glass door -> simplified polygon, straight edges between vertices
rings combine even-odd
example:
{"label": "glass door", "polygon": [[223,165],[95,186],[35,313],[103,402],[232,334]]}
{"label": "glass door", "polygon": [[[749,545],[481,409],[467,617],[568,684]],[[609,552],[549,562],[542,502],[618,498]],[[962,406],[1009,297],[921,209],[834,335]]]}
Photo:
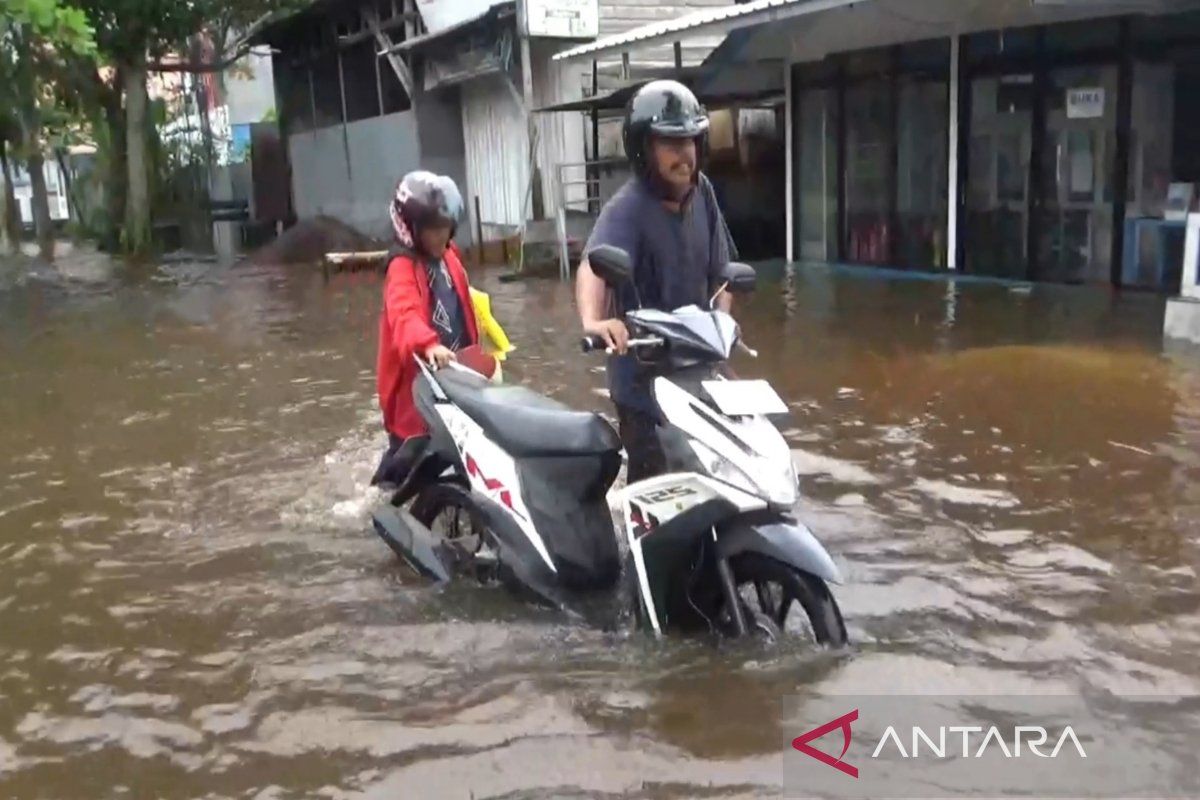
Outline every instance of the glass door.
{"label": "glass door", "polygon": [[1116,65],[1059,68],[1048,73],[1045,96],[1045,131],[1041,148],[1041,187],[1035,202],[1037,228],[1034,257],[1035,277],[1040,280],[1075,283],[1102,283],[1110,280],[1112,259],[1114,183],[1116,152],[1116,103],[1118,87],[1118,73]]}
{"label": "glass door", "polygon": [[965,202],[966,226],[969,245],[966,250],[966,270],[973,273],[1018,279],[1026,278],[1028,257],[1028,215],[1030,192],[1029,182],[1035,96],[1034,75],[1027,73],[977,77],[972,82],[968,183]]}

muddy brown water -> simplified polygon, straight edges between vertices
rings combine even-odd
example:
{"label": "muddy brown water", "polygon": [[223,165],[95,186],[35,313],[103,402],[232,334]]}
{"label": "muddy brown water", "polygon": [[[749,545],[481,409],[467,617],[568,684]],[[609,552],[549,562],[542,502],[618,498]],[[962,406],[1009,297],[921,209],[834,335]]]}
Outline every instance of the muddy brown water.
{"label": "muddy brown water", "polygon": [[[0,290],[0,798],[569,797],[770,797],[780,792],[783,698],[806,687],[1019,692],[1036,685],[1075,691],[1192,692],[1200,685],[1200,355],[1162,352],[1160,298],[1051,287],[1025,291],[811,268],[775,277],[737,311],[762,359],[736,363],[742,374],[769,376],[794,409],[788,430],[805,493],[797,512],[824,541],[848,578],[837,591],[854,644],[847,653],[819,654],[800,646],[741,648],[582,628],[484,589],[431,590],[400,566],[369,528],[369,512],[378,497],[366,487],[383,440],[372,393],[379,282],[371,273],[324,278],[309,268],[182,263],[135,282],[96,277],[68,280],[11,266]],[[606,411],[600,363],[578,354],[570,292],[555,281],[501,284],[495,273],[475,274],[518,348],[505,374],[577,405]]]}

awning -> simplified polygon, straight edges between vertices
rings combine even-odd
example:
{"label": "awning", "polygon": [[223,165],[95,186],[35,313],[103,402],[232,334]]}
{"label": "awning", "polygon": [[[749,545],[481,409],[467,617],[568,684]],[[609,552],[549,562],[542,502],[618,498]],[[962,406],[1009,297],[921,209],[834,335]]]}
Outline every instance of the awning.
{"label": "awning", "polygon": [[[1198,7],[1195,0],[754,0],[748,3],[706,9],[672,20],[646,25],[553,55],[555,61],[600,57],[673,42],[699,35],[725,35],[752,27],[751,45],[741,48],[746,60],[782,59],[797,62],[820,59],[827,54],[980,31],[1127,14],[1159,14]],[[775,44],[764,51],[759,45],[765,41]],[[791,25],[773,24],[792,19]],[[824,34],[832,30],[832,40]]]}
{"label": "awning", "polygon": [[[695,91],[699,100],[710,109],[758,103],[766,103],[778,100],[782,102],[784,98],[781,88],[773,86],[748,87],[730,91],[707,93],[696,87],[702,82],[699,77],[686,78],[682,77],[676,78]],[[640,82],[610,92],[579,100],[534,109],[540,113],[576,111],[617,111],[625,108],[630,98],[645,82]]]}
{"label": "awning", "polygon": [[822,60],[830,55],[974,33],[1132,14],[1156,14],[1199,7],[1196,0],[860,0],[833,8],[804,2],[785,24],[739,25],[711,55],[705,66],[717,67],[730,64],[763,61],[802,63]]}
{"label": "awning", "polygon": [[634,28],[622,34],[601,39],[554,55],[553,61],[573,60],[587,57],[596,58],[602,55],[677,40],[684,36],[707,34],[724,34],[741,28],[776,22],[798,16],[853,5],[868,0],[753,0],[753,2],[698,11],[675,19]]}

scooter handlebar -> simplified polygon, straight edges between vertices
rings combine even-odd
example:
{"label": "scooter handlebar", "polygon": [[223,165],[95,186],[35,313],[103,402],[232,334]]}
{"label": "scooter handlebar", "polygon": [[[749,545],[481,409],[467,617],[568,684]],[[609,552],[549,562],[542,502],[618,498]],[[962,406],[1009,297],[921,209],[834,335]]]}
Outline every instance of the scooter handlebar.
{"label": "scooter handlebar", "polygon": [[[581,346],[584,353],[603,352],[612,353],[612,349],[608,347],[607,343],[602,337],[595,335],[589,335],[581,338]],[[640,338],[630,339],[627,343],[627,349],[630,350],[641,347],[654,347],[663,345],[663,339],[656,336],[649,336]]]}

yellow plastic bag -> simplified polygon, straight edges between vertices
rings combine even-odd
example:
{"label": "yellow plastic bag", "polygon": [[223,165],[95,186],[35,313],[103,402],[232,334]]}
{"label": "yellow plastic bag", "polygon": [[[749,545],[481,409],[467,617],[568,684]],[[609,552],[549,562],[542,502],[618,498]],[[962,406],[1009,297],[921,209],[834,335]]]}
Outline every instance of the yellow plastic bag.
{"label": "yellow plastic bag", "polygon": [[485,353],[492,355],[498,361],[504,361],[508,353],[515,350],[503,329],[494,317],[491,312],[489,295],[472,287],[470,291],[472,304],[475,312],[477,327],[480,333],[480,343]]}

